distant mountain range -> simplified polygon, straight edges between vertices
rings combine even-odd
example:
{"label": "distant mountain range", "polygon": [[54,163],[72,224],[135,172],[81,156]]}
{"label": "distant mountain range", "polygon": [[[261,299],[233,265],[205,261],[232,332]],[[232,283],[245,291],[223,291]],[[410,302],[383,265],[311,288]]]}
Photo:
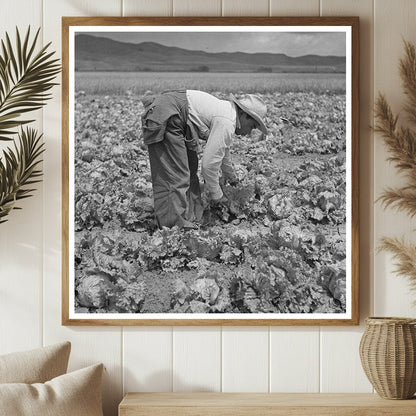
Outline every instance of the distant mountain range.
{"label": "distant mountain range", "polygon": [[211,53],[195,50],[189,50],[176,47],[170,47],[152,42],[145,42],[137,44],[115,41],[108,38],[81,34],[75,36],[75,71],[148,71],[157,72],[161,71],[178,72],[310,72],[345,72],[345,57],[333,56],[306,55],[298,57],[291,57],[284,54],[270,53],[247,53],[241,52],[223,53]]}

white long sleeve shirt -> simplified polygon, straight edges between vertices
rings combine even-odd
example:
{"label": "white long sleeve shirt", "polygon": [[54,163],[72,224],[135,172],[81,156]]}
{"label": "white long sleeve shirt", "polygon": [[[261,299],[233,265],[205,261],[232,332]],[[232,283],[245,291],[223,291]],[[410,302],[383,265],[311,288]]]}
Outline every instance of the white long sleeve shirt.
{"label": "white long sleeve shirt", "polygon": [[218,99],[210,94],[201,91],[193,90],[187,90],[186,92],[188,103],[188,118],[196,129],[200,138],[207,141],[203,154],[202,161],[201,172],[205,182],[205,188],[211,199],[218,199],[222,197],[223,193],[219,185],[219,178],[221,170],[225,176],[232,176],[234,172],[229,150],[231,143],[238,122],[236,106],[233,102]]}

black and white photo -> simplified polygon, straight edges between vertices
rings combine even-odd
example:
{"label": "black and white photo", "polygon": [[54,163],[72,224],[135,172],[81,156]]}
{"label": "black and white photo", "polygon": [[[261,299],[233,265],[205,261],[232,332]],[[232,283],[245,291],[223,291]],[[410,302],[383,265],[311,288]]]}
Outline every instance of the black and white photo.
{"label": "black and white photo", "polygon": [[358,231],[353,206],[356,196],[356,138],[353,99],[358,92],[353,79],[353,24],[304,24],[300,18],[294,25],[175,25],[137,24],[112,26],[104,24],[83,25],[80,18],[75,25],[68,21],[68,145],[67,152],[68,210],[67,275],[68,321],[103,320],[135,324],[199,321],[214,322],[265,320],[269,323],[351,321],[357,318],[353,305],[357,295],[357,272],[353,266]]}

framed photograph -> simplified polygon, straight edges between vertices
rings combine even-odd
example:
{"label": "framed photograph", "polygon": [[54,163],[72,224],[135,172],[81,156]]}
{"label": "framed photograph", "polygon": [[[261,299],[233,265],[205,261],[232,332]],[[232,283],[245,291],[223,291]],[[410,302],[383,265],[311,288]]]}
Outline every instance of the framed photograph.
{"label": "framed photograph", "polygon": [[359,323],[359,223],[358,218],[359,50],[358,17],[228,18],[132,18],[64,17],[62,22],[63,56],[63,148],[62,157],[63,248],[62,323],[68,325],[353,325]]}

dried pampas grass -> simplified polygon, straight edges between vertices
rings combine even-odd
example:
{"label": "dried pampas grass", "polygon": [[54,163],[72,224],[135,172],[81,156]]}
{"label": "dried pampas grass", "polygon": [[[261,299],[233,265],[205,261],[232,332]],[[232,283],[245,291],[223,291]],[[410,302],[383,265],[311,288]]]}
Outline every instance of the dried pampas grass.
{"label": "dried pampas grass", "polygon": [[[408,127],[398,126],[398,116],[393,113],[384,95],[379,94],[375,107],[375,115],[377,122],[374,130],[381,135],[390,154],[388,161],[393,162],[398,171],[407,178],[407,184],[399,188],[386,188],[378,200],[382,203],[384,208],[392,207],[405,212],[412,218],[416,215],[416,131]],[[405,56],[400,60],[399,68],[403,87],[407,99],[404,108],[407,116],[413,128],[416,128],[416,46],[410,42],[404,41]],[[385,250],[391,252],[396,261],[396,273],[405,276],[409,279],[411,289],[416,291],[416,245],[406,242],[402,239],[385,237],[381,239],[379,250]]]}
{"label": "dried pampas grass", "polygon": [[379,250],[385,250],[390,252],[393,254],[393,258],[397,261],[395,273],[402,276],[406,276],[409,281],[411,289],[416,291],[416,245],[405,242],[403,239],[383,237],[380,243]]}

